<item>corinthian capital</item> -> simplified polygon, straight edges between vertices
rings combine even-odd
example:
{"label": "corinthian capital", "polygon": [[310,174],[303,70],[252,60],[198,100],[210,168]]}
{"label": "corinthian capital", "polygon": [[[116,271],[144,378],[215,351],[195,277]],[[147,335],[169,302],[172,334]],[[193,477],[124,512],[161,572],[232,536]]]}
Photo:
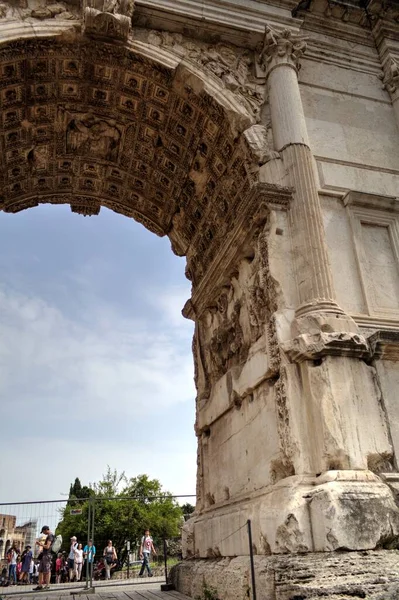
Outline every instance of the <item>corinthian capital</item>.
{"label": "corinthian capital", "polygon": [[392,98],[396,98],[399,94],[399,62],[391,57],[387,62],[384,70],[385,72],[383,76],[381,77],[383,82],[383,87],[388,91]]}
{"label": "corinthian capital", "polygon": [[287,65],[292,67],[298,72],[300,68],[299,60],[306,50],[307,45],[306,42],[307,38],[294,33],[290,29],[285,29],[281,32],[277,32],[270,27],[266,25],[263,44],[260,50],[259,58],[259,62],[267,76],[272,69],[280,65]]}

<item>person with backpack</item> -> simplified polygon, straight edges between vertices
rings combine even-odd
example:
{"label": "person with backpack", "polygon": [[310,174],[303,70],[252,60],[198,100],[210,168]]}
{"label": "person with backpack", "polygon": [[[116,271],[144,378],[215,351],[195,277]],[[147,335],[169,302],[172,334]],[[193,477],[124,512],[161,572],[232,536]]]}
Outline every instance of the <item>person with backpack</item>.
{"label": "person with backpack", "polygon": [[112,540],[108,540],[107,546],[105,548],[103,553],[104,559],[106,578],[109,581],[111,577],[111,570],[112,566],[117,559],[117,554],[115,549],[112,544]]}
{"label": "person with backpack", "polygon": [[151,572],[150,563],[150,557],[152,552],[155,556],[157,554],[154,547],[152,538],[150,535],[150,530],[146,529],[143,536],[141,540],[140,551],[140,558],[142,559],[142,563],[139,575],[139,577],[143,577],[145,569],[147,569],[148,577],[152,577],[153,573]]}
{"label": "person with backpack", "polygon": [[78,547],[77,539],[75,535],[70,538],[71,543],[70,547],[70,551],[68,557],[69,579],[70,583],[73,579],[75,574],[75,551]]}
{"label": "person with backpack", "polygon": [[45,539],[41,538],[36,541],[37,546],[40,548],[40,552],[38,556],[39,562],[39,581],[38,586],[33,590],[37,591],[50,589],[51,564],[52,560],[52,545],[55,540],[55,536],[50,530],[48,525],[42,527],[41,533],[45,536]]}

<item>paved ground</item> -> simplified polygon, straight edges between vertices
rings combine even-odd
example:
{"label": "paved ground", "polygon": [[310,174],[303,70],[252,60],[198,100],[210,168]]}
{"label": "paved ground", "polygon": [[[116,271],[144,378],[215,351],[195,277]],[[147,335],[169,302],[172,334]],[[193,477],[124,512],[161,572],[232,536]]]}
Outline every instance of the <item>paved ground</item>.
{"label": "paved ground", "polygon": [[131,584],[127,583],[119,584],[108,584],[104,582],[96,582],[95,594],[76,593],[83,589],[71,585],[52,585],[49,591],[41,592],[34,592],[30,586],[22,588],[18,586],[10,588],[0,588],[0,598],[9,598],[13,600],[41,600],[56,600],[60,599],[65,600],[72,595],[75,600],[157,600],[161,599],[166,600],[187,600],[187,597],[175,591],[165,592],[160,592],[160,585],[164,582],[163,578],[156,578],[160,581],[154,581],[155,577],[150,582],[144,582],[137,584]]}

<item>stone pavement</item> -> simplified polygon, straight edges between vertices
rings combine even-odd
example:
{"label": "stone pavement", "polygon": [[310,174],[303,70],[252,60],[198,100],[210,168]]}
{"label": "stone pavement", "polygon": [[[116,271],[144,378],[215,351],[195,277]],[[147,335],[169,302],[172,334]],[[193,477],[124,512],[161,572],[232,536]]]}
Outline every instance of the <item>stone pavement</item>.
{"label": "stone pavement", "polygon": [[72,595],[74,600],[158,600],[188,600],[188,597],[176,591],[160,592],[160,582],[152,582],[133,585],[106,585],[96,586],[96,590],[94,594],[87,594],[77,593],[79,590],[75,588],[60,587],[53,585],[47,592],[35,592],[28,588],[25,590],[17,589],[10,592],[8,587],[0,591],[0,598],[12,598],[12,600],[46,600],[56,600],[60,599],[65,600]]}

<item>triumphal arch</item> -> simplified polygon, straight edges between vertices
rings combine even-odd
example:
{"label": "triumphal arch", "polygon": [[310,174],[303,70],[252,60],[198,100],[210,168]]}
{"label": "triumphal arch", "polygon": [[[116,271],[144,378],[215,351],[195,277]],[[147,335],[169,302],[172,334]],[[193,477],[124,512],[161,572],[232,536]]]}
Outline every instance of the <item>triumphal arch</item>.
{"label": "triumphal arch", "polygon": [[[72,211],[86,216],[97,215],[103,206],[134,219],[159,236],[168,235],[174,253],[187,258],[186,274],[192,283],[192,294],[182,312],[195,322],[194,348],[198,445],[196,514],[185,527],[185,560],[175,573],[176,584],[188,594],[199,594],[204,581],[211,582],[222,598],[245,598],[248,590],[248,541],[244,524],[251,518],[257,575],[262,582],[263,598],[288,598],[289,582],[270,574],[283,555],[292,575],[305,564],[317,585],[328,563],[333,571],[344,550],[354,552],[351,564],[361,564],[364,572],[380,574],[394,554],[385,548],[396,548],[399,537],[399,513],[396,495],[399,481],[399,5],[394,0],[262,0],[140,0],[11,0],[0,2],[1,210],[14,213],[44,203],[69,204]],[[302,576],[301,592],[291,597],[310,598],[302,589],[308,579]]]}

